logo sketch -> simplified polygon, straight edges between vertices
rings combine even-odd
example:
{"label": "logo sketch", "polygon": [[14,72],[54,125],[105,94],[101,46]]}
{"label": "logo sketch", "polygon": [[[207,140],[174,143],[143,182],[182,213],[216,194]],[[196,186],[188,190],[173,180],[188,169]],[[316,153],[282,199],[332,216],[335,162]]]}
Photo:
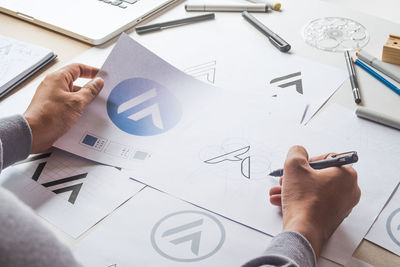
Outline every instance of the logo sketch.
{"label": "logo sketch", "polygon": [[247,146],[215,157],[204,161],[204,163],[211,164],[217,164],[226,161],[233,161],[235,162],[240,161],[241,163],[241,172],[244,177],[248,179],[250,179],[250,156],[243,156],[250,150],[250,146]]}
{"label": "logo sketch", "polygon": [[[282,88],[286,88],[291,86],[295,86],[296,90],[299,94],[303,94],[303,86],[301,77],[301,72],[298,72],[275,78],[270,81],[270,84],[279,83],[280,83],[278,86],[278,87]],[[295,78],[294,80],[291,78]],[[292,81],[287,81],[290,80]],[[279,82],[284,82],[282,83]]]}
{"label": "logo sketch", "polygon": [[[87,177],[88,173],[84,173],[76,175],[62,178],[54,180],[50,182],[42,183],[41,185],[47,188],[50,188],[54,186],[61,185],[65,185],[65,186],[54,190],[50,189],[54,194],[59,194],[71,191],[68,201],[72,204],[74,204],[78,196],[83,184],[83,182],[78,183],[70,185],[71,182],[83,179]],[[40,177],[47,163],[48,162],[41,162],[36,169],[34,173],[31,178],[33,181],[39,182]],[[49,158],[52,153],[50,152],[31,157],[19,163],[20,164],[31,162],[45,158]]]}
{"label": "logo sketch", "polygon": [[132,78],[120,82],[111,92],[107,101],[107,112],[112,122],[121,130],[129,134],[140,136],[150,136],[164,133],[174,127],[180,120],[182,113],[180,104],[173,94],[164,86],[154,81],[143,78]]}
{"label": "logo sketch", "polygon": [[216,61],[211,61],[209,62],[208,62],[191,67],[188,68],[184,70],[186,73],[194,77],[199,79],[210,83],[213,84],[215,83],[216,73]]}
{"label": "logo sketch", "polygon": [[182,262],[188,262],[199,261],[214,255],[222,246],[225,240],[225,229],[219,220],[210,214],[200,211],[189,211],[176,212],[168,215],[157,222],[153,228],[151,235],[151,240],[153,248],[161,255],[171,260]]}

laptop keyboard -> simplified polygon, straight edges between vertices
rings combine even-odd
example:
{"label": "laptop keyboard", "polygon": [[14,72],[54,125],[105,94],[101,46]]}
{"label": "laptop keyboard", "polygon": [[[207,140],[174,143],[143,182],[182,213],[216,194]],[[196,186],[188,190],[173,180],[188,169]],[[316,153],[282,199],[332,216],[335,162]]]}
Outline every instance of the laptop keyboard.
{"label": "laptop keyboard", "polygon": [[138,2],[138,0],[97,0],[111,5],[113,6],[117,6],[124,9]]}

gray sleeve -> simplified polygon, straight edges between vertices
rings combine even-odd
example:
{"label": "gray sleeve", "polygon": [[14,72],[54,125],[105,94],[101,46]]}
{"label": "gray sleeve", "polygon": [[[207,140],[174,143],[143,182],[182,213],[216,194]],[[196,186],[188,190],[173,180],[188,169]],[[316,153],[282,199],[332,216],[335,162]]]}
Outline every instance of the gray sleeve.
{"label": "gray sleeve", "polygon": [[30,128],[25,118],[21,115],[15,115],[1,119],[0,120],[0,171],[18,161],[25,159],[30,153],[32,141],[32,136]]}
{"label": "gray sleeve", "polygon": [[279,234],[273,238],[270,245],[265,252],[265,254],[246,263],[243,267],[271,266],[294,267],[301,267],[305,266],[312,267],[316,267],[316,260],[314,252],[310,244],[307,239],[298,233],[290,231],[286,231]]}
{"label": "gray sleeve", "polygon": [[58,240],[55,235],[38,220],[32,210],[25,205],[12,194],[8,191],[0,186],[0,234],[1,238],[0,243],[0,266],[19,267],[25,266],[34,267],[72,267],[81,266],[76,261],[69,248]]}
{"label": "gray sleeve", "polygon": [[[7,190],[0,186],[0,266],[19,267],[25,266],[34,267],[71,267],[80,266],[76,261],[68,247],[61,243],[50,230],[45,227],[36,217],[32,210],[25,205]],[[32,136],[29,126],[25,119],[21,116],[17,115],[0,120],[0,170],[14,163],[27,157],[30,153]]]}

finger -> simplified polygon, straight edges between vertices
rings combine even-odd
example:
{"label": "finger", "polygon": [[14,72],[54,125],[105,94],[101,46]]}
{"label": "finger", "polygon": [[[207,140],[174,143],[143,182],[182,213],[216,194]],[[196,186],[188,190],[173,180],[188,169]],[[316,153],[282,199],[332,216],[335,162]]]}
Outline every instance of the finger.
{"label": "finger", "polygon": [[282,187],[283,180],[283,177],[280,177],[279,183]]}
{"label": "finger", "polygon": [[80,90],[81,90],[81,88],[83,87],[79,86],[74,85],[72,89],[72,92],[76,92]]}
{"label": "finger", "polygon": [[275,195],[280,195],[281,193],[281,187],[279,186],[275,186],[277,187],[272,187],[269,192],[269,194],[270,196]]}
{"label": "finger", "polygon": [[75,63],[66,66],[60,69],[59,71],[63,73],[67,73],[67,74],[71,75],[72,81],[74,81],[80,77],[83,78],[94,78],[97,74],[99,70],[98,68],[79,63]]}
{"label": "finger", "polygon": [[319,160],[323,160],[329,158],[330,158],[334,155],[337,155],[337,153],[327,153],[319,156],[311,157],[309,160],[309,162],[317,161]]}
{"label": "finger", "polygon": [[272,195],[274,196],[270,196],[270,203],[273,205],[278,206],[282,206],[282,202],[281,195]]}
{"label": "finger", "polygon": [[104,82],[102,78],[98,77],[89,82],[85,85],[78,91],[76,93],[80,94],[83,98],[83,103],[84,101],[85,106],[92,102],[94,99],[99,93],[103,87],[104,86]]}
{"label": "finger", "polygon": [[308,154],[304,147],[300,146],[295,146],[291,147],[287,155],[287,157],[284,166],[284,172],[285,174],[288,170],[290,171],[298,169],[300,167],[305,167],[303,168],[309,167],[308,158]]}

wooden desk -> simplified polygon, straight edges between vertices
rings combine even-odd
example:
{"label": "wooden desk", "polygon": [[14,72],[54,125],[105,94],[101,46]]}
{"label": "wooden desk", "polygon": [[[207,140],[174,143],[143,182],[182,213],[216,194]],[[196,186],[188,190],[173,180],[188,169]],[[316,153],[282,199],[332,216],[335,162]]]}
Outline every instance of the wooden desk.
{"label": "wooden desk", "polygon": [[[20,40],[36,44],[52,49],[58,56],[57,61],[40,72],[20,86],[15,92],[19,90],[23,90],[23,87],[34,80],[43,79],[44,75],[56,70],[61,66],[81,53],[92,47],[87,44],[51,31],[14,18],[10,16],[0,13],[0,34]],[[366,240],[363,240],[358,248],[352,256],[376,266],[384,266],[391,267],[400,266],[400,257]],[[46,223],[56,234],[69,244],[77,242],[50,224]],[[335,101],[339,96],[336,95],[329,101]],[[349,101],[352,101],[351,97]]]}

